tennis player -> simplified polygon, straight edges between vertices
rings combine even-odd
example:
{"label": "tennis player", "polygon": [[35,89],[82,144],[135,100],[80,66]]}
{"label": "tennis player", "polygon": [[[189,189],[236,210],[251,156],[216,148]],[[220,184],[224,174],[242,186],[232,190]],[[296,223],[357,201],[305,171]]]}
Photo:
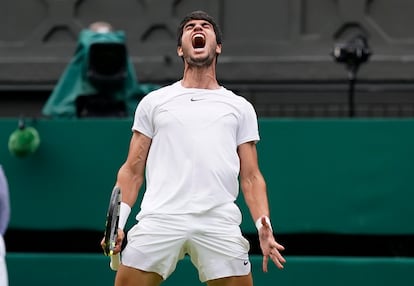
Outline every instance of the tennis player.
{"label": "tennis player", "polygon": [[241,212],[235,201],[237,197],[240,183],[244,198],[257,227],[263,258],[263,271],[267,271],[269,258],[280,269],[286,261],[280,253],[285,247],[275,241],[269,217],[269,209],[265,181],[259,169],[256,147],[259,138],[257,117],[253,106],[246,100],[220,85],[216,78],[217,57],[222,53],[222,36],[218,26],[211,16],[201,11],[195,11],[185,17],[178,28],[178,56],[183,59],[184,70],[182,79],[170,85],[151,92],[141,100],[137,108],[132,128],[133,133],[127,158],[119,170],[116,183],[122,193],[119,234],[115,253],[119,252],[124,235],[123,230],[132,207],[136,202],[139,190],[146,178],[146,188],[137,218],[138,222],[128,232],[126,247],[122,251],[122,262],[116,275],[115,286],[142,285],[153,286],[158,285],[172,274],[179,260],[188,254],[198,271],[200,281],[212,286],[224,285],[245,286],[253,285],[249,257],[249,243],[242,235],[240,227],[241,221]]}

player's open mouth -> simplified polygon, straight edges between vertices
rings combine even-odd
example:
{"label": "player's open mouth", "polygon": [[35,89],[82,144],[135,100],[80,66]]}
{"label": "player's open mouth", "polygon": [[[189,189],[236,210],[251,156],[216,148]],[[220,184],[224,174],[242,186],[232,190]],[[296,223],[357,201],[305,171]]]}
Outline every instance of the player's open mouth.
{"label": "player's open mouth", "polygon": [[193,36],[192,40],[192,44],[193,48],[197,49],[198,48],[204,48],[205,44],[205,39],[204,35],[200,34],[197,34]]}

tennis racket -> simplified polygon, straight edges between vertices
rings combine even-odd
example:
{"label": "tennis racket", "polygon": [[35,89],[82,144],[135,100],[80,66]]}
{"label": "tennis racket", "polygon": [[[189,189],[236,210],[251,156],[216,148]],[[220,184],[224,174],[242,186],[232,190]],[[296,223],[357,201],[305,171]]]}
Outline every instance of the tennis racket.
{"label": "tennis racket", "polygon": [[104,237],[104,254],[110,257],[110,268],[115,271],[117,270],[120,263],[120,253],[114,254],[113,252],[114,248],[115,248],[118,230],[119,214],[120,210],[121,196],[121,192],[119,187],[115,187],[112,191],[109,205],[107,213],[105,228]]}

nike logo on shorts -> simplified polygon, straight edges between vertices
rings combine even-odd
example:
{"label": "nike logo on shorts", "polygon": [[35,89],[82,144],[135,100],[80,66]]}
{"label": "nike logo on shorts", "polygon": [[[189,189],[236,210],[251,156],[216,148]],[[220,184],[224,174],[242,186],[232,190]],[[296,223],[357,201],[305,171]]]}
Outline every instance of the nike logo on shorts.
{"label": "nike logo on shorts", "polygon": [[249,264],[249,261],[244,261],[243,263],[245,266]]}

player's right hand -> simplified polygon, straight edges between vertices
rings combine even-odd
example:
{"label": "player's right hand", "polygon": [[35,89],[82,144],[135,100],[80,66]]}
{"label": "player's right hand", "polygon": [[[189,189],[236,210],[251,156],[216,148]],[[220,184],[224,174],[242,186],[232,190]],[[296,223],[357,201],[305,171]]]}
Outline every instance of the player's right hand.
{"label": "player's right hand", "polygon": [[101,247],[105,254],[106,245],[105,242],[105,237],[103,237],[100,243]]}
{"label": "player's right hand", "polygon": [[113,249],[114,254],[121,252],[123,242],[125,235],[124,231],[123,230],[119,228],[118,230],[117,239],[116,237],[116,242],[114,250]]}
{"label": "player's right hand", "polygon": [[[125,236],[125,234],[123,230],[122,229],[118,229],[118,231],[115,246],[113,250],[113,254],[117,254],[117,253],[121,252],[123,240]],[[104,236],[100,243],[101,247],[105,253],[106,244],[105,243],[105,238]]]}

